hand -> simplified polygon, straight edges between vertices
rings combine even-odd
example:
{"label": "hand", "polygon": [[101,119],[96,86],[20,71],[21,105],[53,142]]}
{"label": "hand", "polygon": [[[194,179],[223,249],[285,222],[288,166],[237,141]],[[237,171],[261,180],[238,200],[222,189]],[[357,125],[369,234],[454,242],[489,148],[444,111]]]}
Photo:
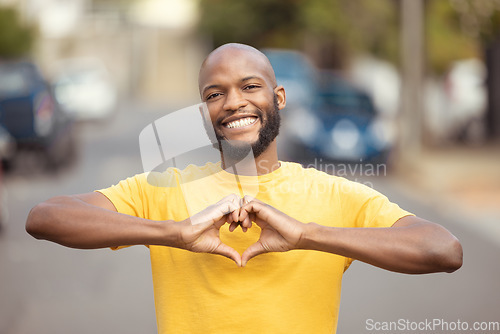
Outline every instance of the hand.
{"label": "hand", "polygon": [[241,222],[242,228],[251,226],[252,221],[256,223],[262,230],[259,240],[244,251],[241,257],[241,266],[245,266],[250,259],[260,254],[270,252],[283,252],[298,248],[306,225],[300,222],[269,205],[263,202],[246,195],[242,201],[242,205],[239,211],[239,216],[236,221]]}
{"label": "hand", "polygon": [[179,227],[178,238],[178,247],[195,252],[202,252],[222,255],[235,261],[238,266],[241,266],[241,256],[237,251],[222,242],[219,237],[219,231],[222,225],[226,223],[231,224],[229,229],[233,230],[239,225],[238,218],[241,200],[237,195],[233,194],[223,198],[218,202],[208,207],[202,211],[185,220],[178,223]]}

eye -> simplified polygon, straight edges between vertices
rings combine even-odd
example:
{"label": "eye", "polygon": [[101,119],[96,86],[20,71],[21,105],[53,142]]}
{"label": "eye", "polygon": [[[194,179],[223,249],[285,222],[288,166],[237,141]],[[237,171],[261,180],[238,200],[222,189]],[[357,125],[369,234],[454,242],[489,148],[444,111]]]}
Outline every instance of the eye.
{"label": "eye", "polygon": [[206,98],[207,101],[215,98],[220,96],[222,94],[220,93],[211,93],[213,94],[209,94]]}
{"label": "eye", "polygon": [[244,90],[251,90],[255,89],[260,88],[260,86],[256,84],[250,84],[246,86],[245,85]]}

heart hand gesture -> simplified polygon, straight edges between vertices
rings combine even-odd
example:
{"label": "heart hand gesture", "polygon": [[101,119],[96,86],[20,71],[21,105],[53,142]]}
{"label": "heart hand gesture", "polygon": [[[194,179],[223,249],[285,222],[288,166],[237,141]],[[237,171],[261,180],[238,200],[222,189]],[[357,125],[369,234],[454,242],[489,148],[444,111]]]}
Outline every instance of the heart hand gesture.
{"label": "heart hand gesture", "polygon": [[[271,206],[247,195],[242,199],[233,193],[189,218],[178,223],[179,227],[177,247],[196,252],[202,252],[222,255],[235,261],[238,266],[245,266],[250,259],[260,254],[270,252],[283,252],[300,248],[299,244],[303,235],[305,225]],[[229,231],[233,231],[239,226],[245,231],[252,226],[252,221],[256,223],[261,229],[260,239],[243,252],[241,256],[237,251],[222,242],[219,237],[219,229],[226,223],[230,224]]]}
{"label": "heart hand gesture", "polygon": [[178,227],[177,247],[195,252],[202,252],[222,255],[235,261],[238,266],[241,266],[241,256],[236,250],[225,244],[220,240],[219,233],[221,226],[227,223],[237,226],[239,212],[241,199],[236,195],[232,194],[225,197],[219,201],[187,219],[177,223]]}
{"label": "heart hand gesture", "polygon": [[253,221],[262,229],[259,240],[243,252],[242,257],[242,266],[245,266],[250,259],[260,254],[271,252],[285,252],[291,250],[300,248],[300,244],[304,231],[305,224],[302,223],[271,206],[263,202],[249,196],[245,196],[242,201],[242,206],[239,211],[239,220],[242,224],[242,226],[246,226]]}

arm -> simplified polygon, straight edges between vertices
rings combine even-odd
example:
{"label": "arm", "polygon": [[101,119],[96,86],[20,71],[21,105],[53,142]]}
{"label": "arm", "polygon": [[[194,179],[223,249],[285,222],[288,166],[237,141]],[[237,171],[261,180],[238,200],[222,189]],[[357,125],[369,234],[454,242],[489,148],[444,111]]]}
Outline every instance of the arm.
{"label": "arm", "polygon": [[95,192],[80,195],[55,197],[39,204],[32,209],[27,217],[26,228],[27,232],[36,238],[52,241],[68,247],[85,249],[89,249],[141,244],[157,244],[161,242],[168,242],[173,232],[170,228],[172,224],[167,222],[163,224],[157,221],[153,221],[118,213],[113,205],[103,194]]}
{"label": "arm", "polygon": [[118,213],[112,203],[103,194],[95,192],[81,195],[55,197],[39,204],[32,209],[27,217],[26,228],[27,232],[36,238],[52,241],[68,247],[84,249],[90,249],[112,247],[128,245],[161,245],[190,250],[196,252],[205,252],[223,255],[240,264],[240,255],[233,249],[221,242],[219,238],[219,228],[227,222],[232,223],[237,214],[240,199],[235,195],[228,196],[199,213],[185,220],[178,222],[172,220],[162,221],[155,221]]}
{"label": "arm", "polygon": [[263,229],[259,241],[248,248],[242,255],[242,262],[244,266],[249,259],[259,254],[271,251],[285,251],[293,249],[307,249],[328,252],[356,259],[388,270],[405,273],[453,272],[462,265],[462,249],[460,244],[454,236],[441,226],[416,217],[407,216],[401,219],[389,228],[339,228],[323,226],[313,223],[304,224],[290,217],[276,209],[255,199],[246,198],[246,203],[242,208],[239,219],[247,226],[249,221],[253,221]]}
{"label": "arm", "polygon": [[456,238],[440,225],[412,216],[400,218],[391,228],[336,228],[321,226],[313,223],[307,224],[299,247],[334,253],[359,260],[387,270],[411,274],[417,274],[437,272],[453,272],[462,266],[462,247]]}

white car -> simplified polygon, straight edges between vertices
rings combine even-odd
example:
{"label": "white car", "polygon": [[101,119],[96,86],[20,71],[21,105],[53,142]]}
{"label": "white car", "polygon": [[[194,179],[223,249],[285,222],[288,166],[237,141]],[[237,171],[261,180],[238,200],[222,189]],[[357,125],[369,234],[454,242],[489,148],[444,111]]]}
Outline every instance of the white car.
{"label": "white car", "polygon": [[426,85],[426,124],[427,128],[437,142],[460,139],[466,142],[479,143],[484,140],[486,134],[484,117],[486,113],[488,95],[485,83],[487,74],[485,66],[479,59],[467,59],[453,63],[443,80],[429,79]]}
{"label": "white car", "polygon": [[90,59],[71,59],[60,62],[57,66],[57,73],[53,80],[54,86],[55,96],[63,109],[76,120],[90,120],[105,119],[112,115],[116,109],[117,103],[117,90],[111,79],[108,71],[102,62],[97,59],[92,58]]}

